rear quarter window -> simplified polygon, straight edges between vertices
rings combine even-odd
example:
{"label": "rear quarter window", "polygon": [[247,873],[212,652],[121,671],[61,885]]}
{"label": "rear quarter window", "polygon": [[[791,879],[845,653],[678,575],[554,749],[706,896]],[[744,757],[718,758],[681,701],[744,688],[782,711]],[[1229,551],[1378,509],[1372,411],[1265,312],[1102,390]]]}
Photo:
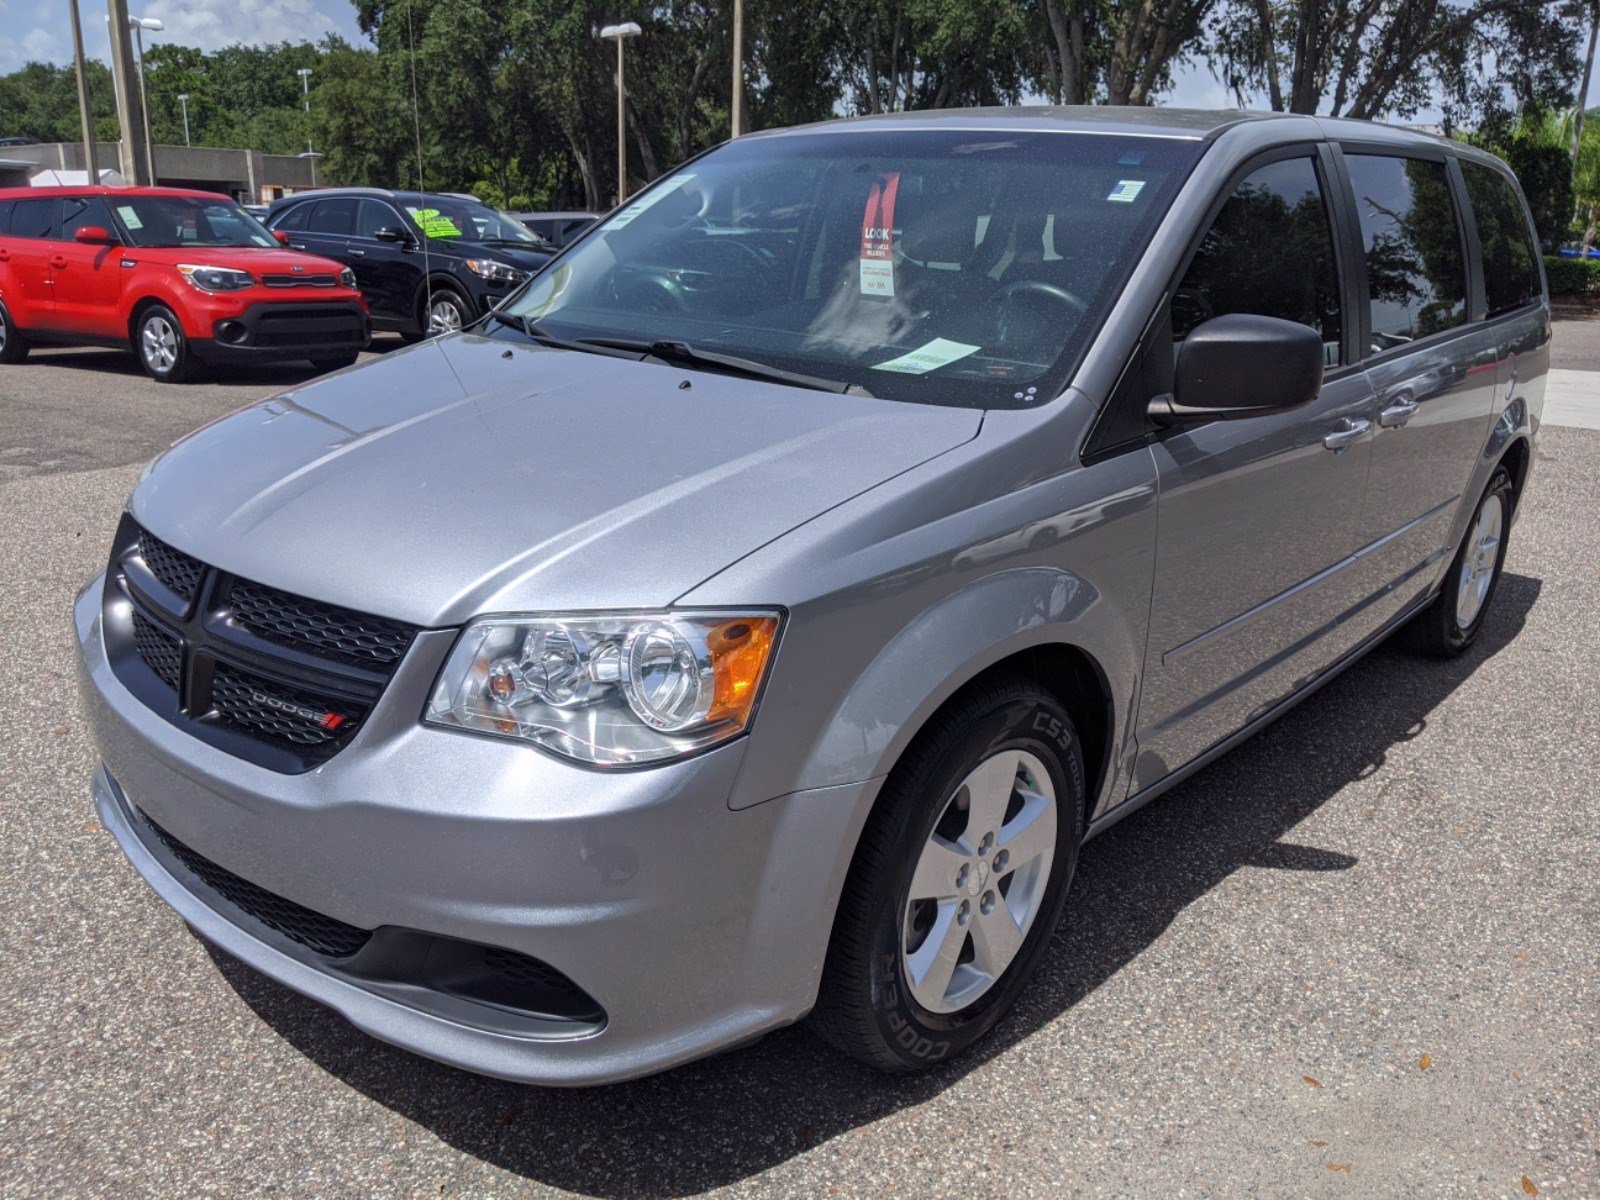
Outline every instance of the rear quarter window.
{"label": "rear quarter window", "polygon": [[1537,248],[1522,202],[1510,180],[1491,166],[1464,160],[1461,165],[1481,247],[1488,317],[1521,307],[1542,296],[1542,287]]}

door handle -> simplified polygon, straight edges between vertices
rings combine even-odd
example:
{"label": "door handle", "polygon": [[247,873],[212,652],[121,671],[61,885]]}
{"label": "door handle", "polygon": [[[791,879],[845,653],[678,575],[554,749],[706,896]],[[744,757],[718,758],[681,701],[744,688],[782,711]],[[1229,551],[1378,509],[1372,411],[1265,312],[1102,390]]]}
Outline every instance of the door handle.
{"label": "door handle", "polygon": [[69,264],[69,260],[63,255],[56,254],[52,256],[49,261],[52,268],[66,268]]}
{"label": "door handle", "polygon": [[366,251],[359,249],[351,249],[347,252],[353,257],[363,257],[366,255]]}
{"label": "door handle", "polygon": [[1417,401],[1408,398],[1396,402],[1381,410],[1378,418],[1380,426],[1384,428],[1396,428],[1403,427],[1419,410],[1420,406]]}
{"label": "door handle", "polygon": [[1346,419],[1344,427],[1328,434],[1323,439],[1323,444],[1326,448],[1336,451],[1341,451],[1362,438],[1371,427],[1371,422],[1364,419]]}
{"label": "door handle", "polygon": [[11,256],[10,252],[4,249],[0,249],[0,262],[5,262],[10,260]]}
{"label": "door handle", "polygon": [[306,249],[305,244],[291,241],[288,246],[292,249],[302,251]]}

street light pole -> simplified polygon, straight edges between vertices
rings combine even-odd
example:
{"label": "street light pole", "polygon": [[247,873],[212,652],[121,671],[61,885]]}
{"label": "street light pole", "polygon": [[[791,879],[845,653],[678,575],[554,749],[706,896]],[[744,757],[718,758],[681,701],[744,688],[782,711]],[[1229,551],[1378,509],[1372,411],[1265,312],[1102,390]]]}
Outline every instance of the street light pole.
{"label": "street light pole", "polygon": [[108,35],[110,39],[120,141],[119,169],[126,181],[137,186],[145,186],[153,182],[150,170],[150,158],[146,148],[145,126],[141,117],[138,87],[134,77],[133,45],[130,31],[132,27],[126,0],[107,0],[108,14]]}
{"label": "street light pole", "polygon": [[143,31],[160,32],[164,30],[164,24],[160,19],[129,17],[129,23],[135,34],[137,49],[141,116],[149,176],[152,184],[157,183],[154,165],[153,150],[145,77],[144,54],[142,36]]}
{"label": "street light pole", "polygon": [[185,143],[186,147],[191,146],[189,119],[188,117],[187,106],[189,99],[189,94],[179,94],[177,98],[181,104]]}
{"label": "street light pole", "polygon": [[731,130],[731,138],[737,138],[743,131],[743,0],[734,0],[733,17],[732,56],[733,61],[732,74]]}
{"label": "street light pole", "polygon": [[83,158],[88,184],[94,185],[99,183],[93,116],[91,109],[86,74],[81,22],[78,0],[69,0],[75,60],[76,83],[82,136],[84,145]]}
{"label": "street light pole", "polygon": [[316,168],[315,164],[316,156],[313,147],[309,118],[309,79],[314,71],[308,67],[303,67],[295,71],[302,81],[303,101],[303,106],[307,124],[307,150],[305,157],[310,161],[311,179],[312,187],[316,187]]}
{"label": "street light pole", "polygon": [[621,24],[605,26],[600,31],[600,38],[614,40],[617,46],[617,93],[618,99],[617,134],[618,172],[616,202],[619,207],[627,196],[626,173],[626,135],[625,114],[626,94],[624,76],[624,42],[627,38],[639,35],[642,31],[638,23],[629,22]]}

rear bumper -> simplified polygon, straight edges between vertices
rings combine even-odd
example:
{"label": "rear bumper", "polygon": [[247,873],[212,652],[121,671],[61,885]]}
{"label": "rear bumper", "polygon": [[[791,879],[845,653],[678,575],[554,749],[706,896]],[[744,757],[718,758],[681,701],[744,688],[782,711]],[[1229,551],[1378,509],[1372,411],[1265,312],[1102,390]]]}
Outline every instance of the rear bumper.
{"label": "rear bumper", "polygon": [[197,356],[208,361],[231,361],[336,357],[357,353],[369,344],[372,324],[367,313],[357,301],[263,302],[249,305],[237,314],[219,317],[210,323],[207,336],[191,338],[191,347]]}
{"label": "rear bumper", "polygon": [[[597,1084],[651,1073],[754,1038],[805,1015],[814,999],[844,872],[876,784],[857,784],[793,794],[734,812],[727,800],[745,748],[742,741],[666,768],[612,774],[585,770],[516,745],[421,726],[418,702],[452,641],[450,634],[423,634],[350,746],[312,772],[289,776],[250,764],[189,736],[142,705],[114,675],[104,652],[98,579],[76,604],[81,693],[102,761],[92,786],[100,816],[140,875],[203,936],[272,978],[334,1009],[375,1037],[468,1070],[522,1082],[555,1085]],[[369,977],[278,937],[164,850],[151,821],[201,857],[274,896],[362,930],[398,929],[505,949],[539,960],[577,985],[604,1013],[598,1021],[539,1024]]]}

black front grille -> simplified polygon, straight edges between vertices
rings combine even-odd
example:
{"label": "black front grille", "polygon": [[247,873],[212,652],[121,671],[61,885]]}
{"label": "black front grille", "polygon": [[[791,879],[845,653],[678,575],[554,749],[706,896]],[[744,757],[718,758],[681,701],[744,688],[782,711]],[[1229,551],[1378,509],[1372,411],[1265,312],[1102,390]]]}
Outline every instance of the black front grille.
{"label": "black front grille", "polygon": [[258,886],[214,863],[183,843],[141,812],[143,821],[165,847],[197,880],[218,897],[260,923],[320,954],[333,958],[347,958],[361,950],[372,936],[370,932],[316,912]]}
{"label": "black front grille", "polygon": [[303,345],[308,343],[364,345],[368,335],[366,324],[357,308],[330,302],[303,305],[272,303],[260,306],[248,339],[250,345],[262,347]]}
{"label": "black front grille", "polygon": [[251,735],[272,742],[288,742],[307,749],[308,756],[323,759],[335,752],[354,732],[364,715],[364,707],[295,689],[220,662],[215,669],[212,684],[212,704],[218,716]]}
{"label": "black front grille", "polygon": [[151,574],[166,587],[181,597],[193,600],[205,568],[200,561],[175,549],[147,532],[141,532],[138,543],[139,554]]}
{"label": "black front grille", "polygon": [[390,665],[399,662],[416,631],[412,627],[395,621],[359,613],[240,579],[233,584],[230,600],[234,621],[268,640],[309,653],[365,666]]}
{"label": "black front grille", "polygon": [[337,276],[329,274],[314,275],[292,274],[269,274],[261,275],[262,282],[265,286],[273,288],[306,287],[333,288],[338,282]]}
{"label": "black front grille", "polygon": [[221,572],[164,544],[126,517],[116,539],[103,602],[108,655],[119,678],[152,710],[204,741],[270,769],[291,773],[311,770],[339,752],[359,730],[418,631],[400,622],[319,602]]}
{"label": "black front grille", "polygon": [[133,635],[136,651],[145,664],[168,686],[175,690],[179,687],[181,671],[181,642],[162,627],[136,611],[133,615]]}

